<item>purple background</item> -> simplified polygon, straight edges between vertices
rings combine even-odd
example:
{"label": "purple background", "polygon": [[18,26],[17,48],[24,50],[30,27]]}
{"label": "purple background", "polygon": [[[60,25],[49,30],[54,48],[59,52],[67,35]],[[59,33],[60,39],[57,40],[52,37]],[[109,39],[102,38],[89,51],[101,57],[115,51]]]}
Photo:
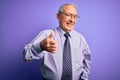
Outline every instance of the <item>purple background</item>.
{"label": "purple background", "polygon": [[120,39],[120,0],[42,0],[0,0],[0,80],[42,80],[41,75],[39,67],[40,67],[39,60],[35,60],[31,62],[27,63],[24,62],[22,58],[22,52],[25,44],[29,43],[40,31],[46,29],[50,28],[54,28],[58,26],[58,23],[56,19],[56,13],[58,9],[61,4],[66,3],[72,2],[77,4],[78,6],[80,18],[79,18],[77,23],[75,29],[76,30],[82,33],[86,38],[91,49],[92,53],[92,60],[91,71],[90,80],[120,80]]}

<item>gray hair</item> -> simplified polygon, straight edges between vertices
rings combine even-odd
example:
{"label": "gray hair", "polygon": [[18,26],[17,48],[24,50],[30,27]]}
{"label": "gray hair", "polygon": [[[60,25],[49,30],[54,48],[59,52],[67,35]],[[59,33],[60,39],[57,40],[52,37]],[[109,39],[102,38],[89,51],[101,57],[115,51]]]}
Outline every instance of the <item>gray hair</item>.
{"label": "gray hair", "polygon": [[58,13],[62,13],[63,12],[63,8],[66,6],[71,5],[74,7],[75,7],[76,11],[77,9],[77,5],[76,5],[72,3],[67,3],[69,4],[64,4],[61,6],[60,7],[58,11]]}

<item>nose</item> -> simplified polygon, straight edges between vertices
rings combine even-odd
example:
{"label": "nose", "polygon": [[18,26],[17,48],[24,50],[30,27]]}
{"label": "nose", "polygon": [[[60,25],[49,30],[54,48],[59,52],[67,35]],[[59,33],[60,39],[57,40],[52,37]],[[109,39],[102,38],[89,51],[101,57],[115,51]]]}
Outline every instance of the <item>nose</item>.
{"label": "nose", "polygon": [[71,18],[70,17],[69,22],[74,23],[75,23],[75,19],[72,15]]}

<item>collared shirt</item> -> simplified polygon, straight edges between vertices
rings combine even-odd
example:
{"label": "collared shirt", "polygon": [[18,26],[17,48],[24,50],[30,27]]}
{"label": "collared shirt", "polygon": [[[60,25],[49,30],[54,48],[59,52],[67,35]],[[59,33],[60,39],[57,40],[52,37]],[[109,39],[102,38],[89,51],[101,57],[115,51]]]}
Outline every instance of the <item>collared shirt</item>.
{"label": "collared shirt", "polygon": [[[24,59],[27,61],[34,59],[38,59],[41,60],[41,64],[40,66],[42,75],[44,75],[42,76],[48,80],[61,80],[62,72],[63,55],[63,51],[65,39],[64,33],[65,35],[65,31],[64,31],[59,27],[57,27],[57,28],[49,30],[45,30],[39,33],[34,40],[30,43],[26,45],[25,44],[24,53]],[[85,39],[81,34],[74,30],[70,31],[72,32],[69,32],[71,37],[69,37],[71,49],[72,66],[72,72],[73,80],[80,80],[80,79],[84,80],[88,80],[88,76],[90,72],[91,55],[91,53],[87,43]],[[51,31],[54,31],[55,36],[54,34],[53,40],[56,40],[57,42],[57,49],[55,53],[52,53],[47,51],[43,51],[40,46],[40,42],[44,39],[50,35]]]}

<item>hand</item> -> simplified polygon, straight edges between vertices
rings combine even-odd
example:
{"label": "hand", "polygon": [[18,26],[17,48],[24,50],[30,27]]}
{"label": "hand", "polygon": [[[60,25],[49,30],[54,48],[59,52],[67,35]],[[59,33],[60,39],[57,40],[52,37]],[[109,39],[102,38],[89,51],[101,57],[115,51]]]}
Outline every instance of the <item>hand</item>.
{"label": "hand", "polygon": [[52,31],[50,35],[46,38],[40,42],[40,46],[42,50],[45,50],[49,52],[55,53],[56,52],[57,42],[51,38],[55,37],[54,36],[54,32]]}

